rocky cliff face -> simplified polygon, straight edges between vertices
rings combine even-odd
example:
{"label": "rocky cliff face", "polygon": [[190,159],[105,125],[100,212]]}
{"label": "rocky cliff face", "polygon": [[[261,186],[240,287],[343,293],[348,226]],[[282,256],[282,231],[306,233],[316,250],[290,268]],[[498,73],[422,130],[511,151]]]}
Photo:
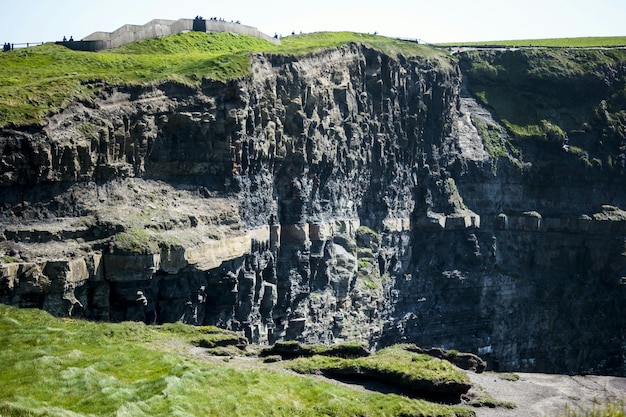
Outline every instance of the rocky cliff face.
{"label": "rocky cliff face", "polygon": [[[557,141],[512,142],[498,120],[468,95],[457,59],[390,57],[364,46],[352,45],[299,57],[254,56],[251,76],[224,84],[207,80],[199,89],[168,83],[147,87],[106,87],[94,102],[77,102],[49,118],[46,126],[0,130],[2,250],[0,302],[46,309],[56,314],[105,320],[182,321],[193,324],[214,324],[244,332],[250,341],[262,343],[283,339],[330,343],[339,340],[365,340],[374,348],[402,341],[476,352],[486,357],[493,369],[626,374],[626,243],[626,201],[623,157],[624,131],[605,133],[616,146],[611,165],[595,166]],[[601,126],[569,136],[591,142]],[[624,81],[623,74],[612,81],[614,93]],[[466,73],[478,64],[463,60]],[[493,143],[501,143],[501,154],[493,151]]]}

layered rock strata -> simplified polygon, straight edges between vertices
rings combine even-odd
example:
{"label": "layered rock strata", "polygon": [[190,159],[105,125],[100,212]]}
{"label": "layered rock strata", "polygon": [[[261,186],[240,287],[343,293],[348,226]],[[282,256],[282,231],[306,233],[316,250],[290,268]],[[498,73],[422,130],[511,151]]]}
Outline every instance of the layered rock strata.
{"label": "layered rock strata", "polygon": [[399,342],[475,352],[486,358],[493,369],[625,374],[626,226],[623,165],[599,171],[549,144],[550,164],[543,167],[540,145],[529,144],[527,156],[492,156],[483,144],[485,124],[506,142],[505,128],[463,90],[461,69],[452,57],[391,57],[362,45],[350,45],[299,57],[254,55],[251,76],[226,83],[205,81],[198,89],[171,83],[142,87],[105,87],[94,102],[75,102],[41,126],[0,130],[2,249],[0,301],[21,306],[44,308],[56,314],[106,320],[213,324],[244,332],[250,342],[265,343],[283,339],[327,343],[343,340],[361,340],[376,348]]}

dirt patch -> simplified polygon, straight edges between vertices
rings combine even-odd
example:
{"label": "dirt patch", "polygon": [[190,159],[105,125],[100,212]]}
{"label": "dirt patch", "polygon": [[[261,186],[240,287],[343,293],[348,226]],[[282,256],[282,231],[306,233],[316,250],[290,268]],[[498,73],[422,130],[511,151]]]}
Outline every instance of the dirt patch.
{"label": "dirt patch", "polygon": [[566,405],[572,410],[587,410],[592,408],[595,403],[604,403],[610,401],[624,400],[626,396],[626,378],[622,378],[606,376],[576,376],[524,373],[516,373],[520,380],[509,380],[496,373],[473,374],[469,373],[470,379],[474,387],[474,391],[479,390],[487,393],[497,400],[515,403],[516,407],[511,409],[501,407],[493,408],[483,407],[474,409],[478,417],[515,417],[556,416],[561,415]]}

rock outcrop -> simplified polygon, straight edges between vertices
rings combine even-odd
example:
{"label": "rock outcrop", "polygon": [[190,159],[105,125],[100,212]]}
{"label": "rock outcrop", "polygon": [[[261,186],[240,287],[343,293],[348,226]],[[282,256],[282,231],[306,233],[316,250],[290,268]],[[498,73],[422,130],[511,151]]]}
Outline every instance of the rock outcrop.
{"label": "rock outcrop", "polygon": [[[354,44],[298,57],[255,55],[250,76],[225,83],[205,80],[199,89],[168,82],[144,87],[105,86],[95,102],[76,102],[49,118],[46,126],[0,129],[0,245],[4,252],[0,281],[0,302],[46,309],[57,314],[116,321],[208,323],[243,332],[251,343],[293,340],[316,344],[358,339],[376,348],[400,342],[479,353],[495,369],[626,374],[626,212],[623,148],[616,146],[611,165],[599,166],[564,148],[558,140],[516,142],[515,150],[501,122],[468,95],[457,59],[442,54],[425,57],[391,57],[365,46]],[[605,126],[602,139],[625,144],[624,131],[597,118],[595,128],[570,135],[568,146],[591,142]],[[604,95],[617,94],[624,72],[610,79]],[[501,153],[493,153],[494,139],[502,144]],[[462,68],[471,73],[471,61]]]}

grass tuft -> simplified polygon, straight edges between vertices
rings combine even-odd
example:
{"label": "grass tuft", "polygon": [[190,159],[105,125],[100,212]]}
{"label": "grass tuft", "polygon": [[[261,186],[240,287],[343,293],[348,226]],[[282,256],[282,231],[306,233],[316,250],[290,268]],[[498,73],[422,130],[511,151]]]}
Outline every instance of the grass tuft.
{"label": "grass tuft", "polygon": [[557,417],[626,417],[626,404],[622,401],[613,403],[601,404],[594,406],[591,410],[587,411],[575,411],[568,408],[570,407],[566,407],[563,413]]}
{"label": "grass tuft", "polygon": [[296,372],[306,374],[322,374],[339,377],[369,378],[391,384],[409,392],[417,391],[440,392],[465,392],[470,388],[468,376],[456,368],[449,362],[426,355],[413,353],[404,349],[401,344],[383,349],[371,356],[353,359],[346,359],[316,355],[312,357],[295,359],[287,366]]}

